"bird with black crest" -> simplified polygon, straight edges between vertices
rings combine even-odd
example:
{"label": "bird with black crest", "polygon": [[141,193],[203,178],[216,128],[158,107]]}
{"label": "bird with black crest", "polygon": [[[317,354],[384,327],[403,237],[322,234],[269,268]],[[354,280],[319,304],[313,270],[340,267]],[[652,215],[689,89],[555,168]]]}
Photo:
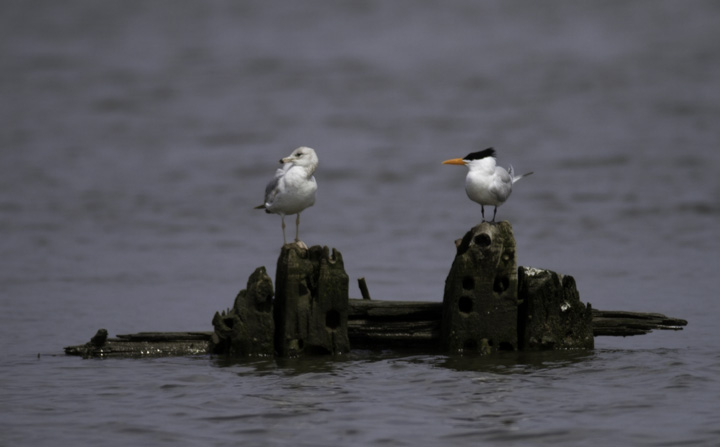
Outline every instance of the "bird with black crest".
{"label": "bird with black crest", "polygon": [[464,165],[468,167],[465,189],[468,196],[471,200],[480,204],[483,221],[485,221],[484,210],[484,205],[494,206],[492,221],[494,224],[498,206],[502,205],[509,197],[514,183],[523,178],[532,174],[532,172],[517,176],[514,175],[514,171],[512,165],[507,169],[497,166],[494,148],[489,148],[484,150],[471,153],[462,158],[457,158],[444,161],[443,164]]}

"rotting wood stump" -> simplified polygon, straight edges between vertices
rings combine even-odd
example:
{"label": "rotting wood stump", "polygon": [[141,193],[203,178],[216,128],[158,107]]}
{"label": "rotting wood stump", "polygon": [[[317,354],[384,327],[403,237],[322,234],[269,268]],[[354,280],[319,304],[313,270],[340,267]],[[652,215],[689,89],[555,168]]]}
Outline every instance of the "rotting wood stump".
{"label": "rotting wood stump", "polygon": [[518,309],[518,334],[520,342],[520,349],[527,350],[572,349],[590,349],[594,348],[593,317],[591,305],[581,303],[574,278],[568,275],[562,275],[546,270],[521,266],[518,270],[519,286],[518,295],[520,299]]}
{"label": "rotting wood stump", "polygon": [[272,280],[261,266],[248,278],[247,287],[238,294],[231,309],[214,315],[212,332],[138,333],[110,338],[103,328],[85,345],[65,347],[66,354],[87,357],[122,357],[215,354],[244,357],[271,356],[333,355],[347,353],[351,348],[382,349],[422,348],[454,353],[488,353],[503,350],[592,349],[595,336],[623,336],[644,334],[656,329],[681,329],[688,321],[659,314],[618,311],[600,311],[582,303],[573,277],[527,266],[518,268],[512,229],[508,222],[492,223],[483,222],[472,229],[456,242],[457,252],[448,276],[442,302],[371,301],[365,282],[361,280],[363,299],[349,299],[347,275],[340,251],[319,246],[307,248],[301,243],[285,244],[278,259],[274,294]]}
{"label": "rotting wood stump", "polygon": [[248,279],[247,288],[239,292],[234,302],[233,308],[221,313],[216,313],[212,321],[215,330],[212,337],[210,348],[211,352],[220,353],[236,356],[273,356],[275,351],[274,339],[275,329],[275,320],[273,316],[273,290],[272,279],[268,276],[264,267],[258,267]]}
{"label": "rotting wood stump", "polygon": [[472,351],[486,353],[498,350],[516,350],[518,346],[518,336],[517,325],[518,317],[517,272],[515,241],[510,224],[506,221],[495,224],[484,222],[468,231],[461,240],[456,241],[457,252],[446,281],[443,301],[442,322],[441,330],[444,344],[449,352],[468,352]]}
{"label": "rotting wood stump", "polygon": [[274,311],[275,325],[275,349],[278,355],[285,357],[303,354],[337,354],[349,352],[350,348],[347,330],[349,279],[345,271],[341,254],[337,250],[326,247],[314,246],[307,249],[296,243],[283,246],[277,265],[276,292]]}

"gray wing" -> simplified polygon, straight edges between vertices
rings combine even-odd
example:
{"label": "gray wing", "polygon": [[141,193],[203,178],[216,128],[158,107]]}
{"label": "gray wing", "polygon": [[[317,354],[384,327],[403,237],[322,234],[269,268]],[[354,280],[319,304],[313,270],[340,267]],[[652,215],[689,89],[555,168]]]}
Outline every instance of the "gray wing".
{"label": "gray wing", "polygon": [[506,200],[510,193],[512,188],[512,176],[513,170],[511,166],[508,172],[503,169],[498,169],[498,175],[500,182],[495,182],[489,190],[489,192],[494,196],[495,200],[501,203]]}
{"label": "gray wing", "polygon": [[283,167],[277,169],[274,177],[267,185],[265,191],[265,204],[272,203],[279,190],[280,181],[292,165],[288,163],[283,165]]}
{"label": "gray wing", "polygon": [[281,176],[277,176],[271,180],[267,185],[265,191],[265,204],[272,203],[278,191],[278,187]]}

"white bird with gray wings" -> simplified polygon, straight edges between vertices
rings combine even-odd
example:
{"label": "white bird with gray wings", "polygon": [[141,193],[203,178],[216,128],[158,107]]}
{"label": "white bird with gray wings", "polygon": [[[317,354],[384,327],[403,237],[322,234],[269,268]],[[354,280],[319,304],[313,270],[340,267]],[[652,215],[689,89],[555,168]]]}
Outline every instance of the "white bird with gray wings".
{"label": "white bird with gray wings", "polygon": [[497,207],[503,204],[511,194],[513,184],[522,178],[531,175],[533,171],[516,177],[512,165],[507,169],[496,166],[495,151],[492,147],[482,151],[471,153],[465,157],[446,160],[442,164],[466,165],[469,171],[466,177],[466,193],[471,200],[480,204],[483,221],[485,221],[484,210],[485,205],[494,206],[493,218],[491,222],[495,222]]}
{"label": "white bird with gray wings", "polygon": [[264,203],[255,209],[263,209],[268,213],[280,214],[281,218],[284,244],[286,244],[285,225],[284,219],[285,215],[296,214],[296,231],[295,242],[299,242],[299,231],[300,213],[315,203],[317,184],[313,175],[318,165],[318,158],[314,150],[308,147],[298,147],[289,156],[281,159],[282,167],[277,169],[275,176],[266,186]]}

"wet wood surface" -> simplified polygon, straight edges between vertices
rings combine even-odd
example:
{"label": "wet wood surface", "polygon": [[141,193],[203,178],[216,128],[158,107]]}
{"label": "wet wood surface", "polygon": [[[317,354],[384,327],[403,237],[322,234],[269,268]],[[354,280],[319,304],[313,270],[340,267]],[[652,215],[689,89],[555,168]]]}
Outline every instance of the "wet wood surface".
{"label": "wet wood surface", "polygon": [[[382,349],[386,347],[394,348],[439,345],[442,303],[436,302],[384,301],[359,299],[349,299],[348,336],[353,347]],[[144,332],[97,339],[84,345],[65,347],[66,354],[90,357],[124,357],[198,355],[209,353],[209,345],[214,333],[215,332]],[[593,309],[593,336],[632,336],[646,334],[654,330],[680,330],[687,325],[687,321],[657,313],[618,311],[606,311]]]}

